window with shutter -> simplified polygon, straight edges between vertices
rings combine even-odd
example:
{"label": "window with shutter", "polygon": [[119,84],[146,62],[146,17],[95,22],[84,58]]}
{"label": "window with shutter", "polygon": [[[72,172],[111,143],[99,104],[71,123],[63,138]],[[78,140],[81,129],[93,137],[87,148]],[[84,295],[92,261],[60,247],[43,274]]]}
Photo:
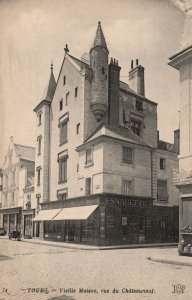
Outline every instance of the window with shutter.
{"label": "window with shutter", "polygon": [[168,200],[167,182],[166,180],[157,180],[157,201],[160,202],[167,202]]}

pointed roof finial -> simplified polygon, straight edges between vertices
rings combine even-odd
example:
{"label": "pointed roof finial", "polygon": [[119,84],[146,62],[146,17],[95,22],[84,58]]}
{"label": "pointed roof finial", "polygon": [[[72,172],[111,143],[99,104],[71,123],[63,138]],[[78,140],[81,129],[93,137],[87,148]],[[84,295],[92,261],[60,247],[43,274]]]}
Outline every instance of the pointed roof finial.
{"label": "pointed roof finial", "polygon": [[65,55],[68,54],[69,51],[68,47],[67,43],[64,49],[65,53]]}
{"label": "pointed roof finial", "polygon": [[102,47],[107,49],[107,45],[105,39],[101,26],[101,22],[99,20],[98,25],[95,38],[93,44],[91,48],[92,49],[98,46]]}

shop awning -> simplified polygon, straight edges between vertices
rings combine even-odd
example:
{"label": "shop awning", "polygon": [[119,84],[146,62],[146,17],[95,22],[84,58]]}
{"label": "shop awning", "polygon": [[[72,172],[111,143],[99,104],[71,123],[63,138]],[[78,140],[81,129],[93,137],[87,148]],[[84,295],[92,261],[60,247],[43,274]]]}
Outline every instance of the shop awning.
{"label": "shop awning", "polygon": [[45,221],[52,220],[55,216],[59,215],[57,214],[61,211],[61,207],[60,209],[56,209],[44,210],[39,211],[38,215],[35,216],[35,218],[33,218],[33,221]]}
{"label": "shop awning", "polygon": [[54,221],[59,220],[85,220],[95,211],[98,206],[99,205],[93,205],[89,206],[83,206],[77,207],[63,208],[59,214],[54,218]]}

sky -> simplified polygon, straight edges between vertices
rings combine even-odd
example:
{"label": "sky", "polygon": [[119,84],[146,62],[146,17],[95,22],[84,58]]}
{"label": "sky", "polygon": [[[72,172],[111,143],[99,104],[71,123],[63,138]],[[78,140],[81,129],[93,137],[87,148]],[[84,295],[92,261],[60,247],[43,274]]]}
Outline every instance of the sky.
{"label": "sky", "polygon": [[0,0],[0,34],[1,38],[0,51],[0,134],[1,138],[0,147],[0,167],[3,163],[9,144],[10,136],[14,137],[14,143],[31,146],[35,146],[35,114],[33,110],[41,100],[50,75],[50,65],[53,60],[55,78],[57,79],[64,55],[64,48],[67,43],[71,54],[80,59],[82,54],[89,51],[94,38],[98,22],[100,20],[109,51],[109,57],[114,57],[118,60],[121,67],[121,80],[128,83],[128,75],[131,60],[138,58],[140,63],[145,67],[145,90],[147,98],[158,103],[158,128],[160,132],[160,138],[169,142],[173,142],[173,131],[179,127],[179,72],[167,65],[169,57],[176,53],[181,47],[180,43],[181,39],[185,14],[173,4],[174,0],[82,0]]}

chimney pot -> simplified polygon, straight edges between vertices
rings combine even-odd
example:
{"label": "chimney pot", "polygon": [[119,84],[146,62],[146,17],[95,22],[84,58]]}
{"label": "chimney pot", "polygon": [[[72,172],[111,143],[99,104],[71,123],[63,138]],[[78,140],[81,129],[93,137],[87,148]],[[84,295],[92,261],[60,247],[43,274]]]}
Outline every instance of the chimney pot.
{"label": "chimney pot", "polygon": [[133,69],[133,64],[134,64],[133,60],[131,60],[131,69]]}
{"label": "chimney pot", "polygon": [[136,60],[136,66],[140,65],[139,64],[139,60],[137,58]]}

